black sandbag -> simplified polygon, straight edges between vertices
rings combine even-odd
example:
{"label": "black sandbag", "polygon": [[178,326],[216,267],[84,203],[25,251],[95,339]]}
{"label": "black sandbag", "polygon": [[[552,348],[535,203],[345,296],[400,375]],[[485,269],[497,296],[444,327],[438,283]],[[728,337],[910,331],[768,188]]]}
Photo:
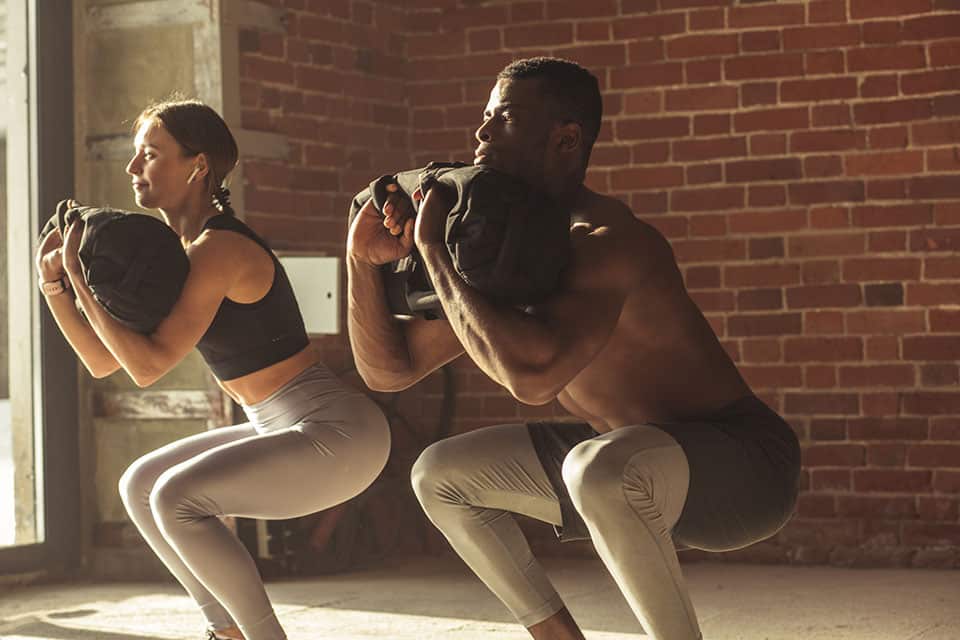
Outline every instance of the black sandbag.
{"label": "black sandbag", "polygon": [[163,221],[148,215],[96,207],[69,207],[63,201],[58,206],[57,212],[41,233],[48,232],[51,224],[59,227],[77,215],[85,224],[78,253],[85,279],[96,300],[110,315],[129,328],[144,334],[152,333],[171,310],[179,297],[190,269],[189,260],[177,234]]}

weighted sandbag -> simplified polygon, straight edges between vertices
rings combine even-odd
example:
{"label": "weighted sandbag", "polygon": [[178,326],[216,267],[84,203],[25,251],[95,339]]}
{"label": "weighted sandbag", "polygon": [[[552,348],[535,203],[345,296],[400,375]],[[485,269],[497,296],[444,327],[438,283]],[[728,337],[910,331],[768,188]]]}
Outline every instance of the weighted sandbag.
{"label": "weighted sandbag", "polygon": [[[446,222],[445,239],[455,269],[465,281],[495,301],[517,306],[525,306],[541,302],[557,289],[562,272],[569,260],[569,211],[520,179],[482,165],[476,166],[459,163],[431,163],[427,167],[380,177],[353,199],[350,212],[350,221],[370,198],[381,213],[387,198],[387,184],[396,184],[401,195],[410,199],[418,187],[425,195],[430,189],[438,187],[449,189],[457,198]],[[439,301],[416,249],[409,256],[381,267],[390,310],[397,317],[423,316],[430,318],[443,316]]]}
{"label": "weighted sandbag", "polygon": [[85,279],[98,303],[113,317],[129,328],[144,334],[152,333],[168,314],[178,299],[189,272],[190,263],[178,235],[163,221],[148,215],[94,207],[69,207],[65,201],[59,204],[57,212],[45,226],[44,233],[55,227],[63,229],[62,225],[79,215],[85,224],[78,253]]}

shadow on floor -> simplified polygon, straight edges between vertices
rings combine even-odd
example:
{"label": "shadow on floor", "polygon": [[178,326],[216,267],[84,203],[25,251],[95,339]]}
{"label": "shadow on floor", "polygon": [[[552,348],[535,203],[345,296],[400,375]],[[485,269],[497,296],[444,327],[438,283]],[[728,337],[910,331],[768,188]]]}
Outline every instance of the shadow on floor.
{"label": "shadow on floor", "polygon": [[35,638],[40,638],[44,640],[170,640],[162,636],[148,635],[137,635],[126,633],[117,633],[99,630],[80,629],[60,626],[44,621],[26,621],[6,629],[0,624],[0,638],[5,638],[12,633],[14,637]]}

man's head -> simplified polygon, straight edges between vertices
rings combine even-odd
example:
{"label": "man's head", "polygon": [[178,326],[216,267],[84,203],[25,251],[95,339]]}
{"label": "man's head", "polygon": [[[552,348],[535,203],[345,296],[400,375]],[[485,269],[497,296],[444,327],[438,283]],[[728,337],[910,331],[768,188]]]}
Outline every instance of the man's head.
{"label": "man's head", "polygon": [[598,136],[602,113],[602,101],[597,80],[590,72],[574,62],[555,58],[540,57],[514,61],[501,71],[484,112],[484,121],[475,134],[479,142],[474,163],[487,164],[537,183],[576,176],[582,180],[592,147]]}

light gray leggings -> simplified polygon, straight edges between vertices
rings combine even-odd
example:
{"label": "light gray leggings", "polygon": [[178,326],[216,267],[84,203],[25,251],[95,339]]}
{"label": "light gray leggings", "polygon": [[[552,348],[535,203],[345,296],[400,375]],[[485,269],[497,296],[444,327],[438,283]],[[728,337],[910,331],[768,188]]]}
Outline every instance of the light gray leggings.
{"label": "light gray leggings", "polygon": [[120,493],[130,517],[150,546],[195,600],[213,629],[238,625],[247,640],[281,640],[286,637],[277,620],[253,560],[236,537],[216,517],[221,515],[273,519],[298,517],[339,504],[359,494],[374,480],[386,463],[390,445],[388,423],[376,404],[360,393],[345,388],[324,366],[315,364],[263,402],[244,408],[250,423],[213,430],[181,439],[136,460],[120,479]]}
{"label": "light gray leggings", "polygon": [[[575,445],[563,462],[563,478],[575,507],[586,523],[596,550],[648,634],[656,640],[699,640],[701,636],[670,534],[683,509],[689,483],[689,469],[685,454],[672,436],[652,426],[624,427]],[[425,450],[411,472],[414,488],[426,513],[470,567],[525,627],[536,625],[560,610],[564,605],[528,545],[510,512],[519,513],[557,525],[561,524],[560,504],[534,449],[525,425],[504,425],[480,429],[435,443]]]}

